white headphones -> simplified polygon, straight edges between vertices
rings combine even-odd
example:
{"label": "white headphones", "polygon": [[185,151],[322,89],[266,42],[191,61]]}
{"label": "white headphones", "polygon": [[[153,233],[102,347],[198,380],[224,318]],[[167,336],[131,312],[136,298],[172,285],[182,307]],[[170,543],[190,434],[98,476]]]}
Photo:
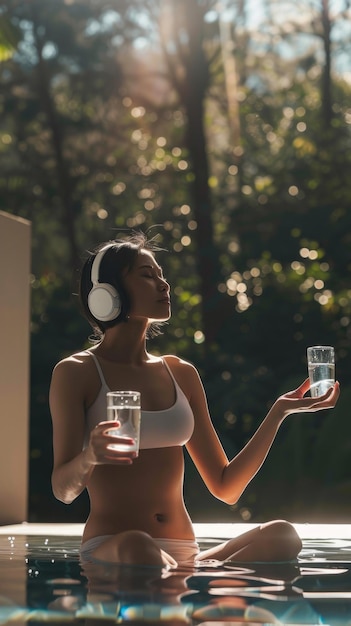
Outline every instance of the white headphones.
{"label": "white headphones", "polygon": [[91,313],[98,321],[111,321],[117,319],[121,312],[121,299],[115,287],[108,283],[99,283],[99,271],[101,262],[107,250],[114,246],[114,244],[110,244],[98,252],[93,262],[91,272],[91,281],[93,285],[91,290],[88,295],[88,306]]}

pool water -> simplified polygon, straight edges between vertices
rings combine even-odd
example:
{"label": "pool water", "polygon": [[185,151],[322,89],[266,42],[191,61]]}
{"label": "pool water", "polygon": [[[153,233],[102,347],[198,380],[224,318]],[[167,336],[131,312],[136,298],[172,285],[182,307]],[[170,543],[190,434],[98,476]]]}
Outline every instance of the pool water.
{"label": "pool water", "polygon": [[[2,528],[0,535],[0,625],[33,623],[102,625],[110,623],[125,624],[166,624],[170,626],[193,625],[211,626],[247,624],[282,624],[291,626],[325,624],[332,626],[351,626],[351,528],[347,525],[327,537],[328,529],[323,533],[315,531],[315,537],[311,536],[311,527],[303,542],[303,549],[297,561],[293,563],[239,565],[234,563],[205,562],[194,570],[161,571],[151,568],[137,568],[95,564],[82,567],[79,560],[80,535],[43,533],[39,534],[26,534],[26,528],[18,533],[18,526]],[[201,549],[209,547],[219,540],[216,533],[206,536],[202,533],[199,541]],[[215,530],[217,525],[209,525],[209,530]]]}

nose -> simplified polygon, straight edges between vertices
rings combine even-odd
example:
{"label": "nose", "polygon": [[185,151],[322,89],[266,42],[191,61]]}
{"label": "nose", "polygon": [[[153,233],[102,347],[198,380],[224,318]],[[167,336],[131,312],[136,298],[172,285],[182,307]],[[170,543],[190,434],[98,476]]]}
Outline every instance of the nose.
{"label": "nose", "polygon": [[168,291],[170,290],[170,286],[168,282],[164,278],[160,278],[160,282],[159,287],[160,291]]}

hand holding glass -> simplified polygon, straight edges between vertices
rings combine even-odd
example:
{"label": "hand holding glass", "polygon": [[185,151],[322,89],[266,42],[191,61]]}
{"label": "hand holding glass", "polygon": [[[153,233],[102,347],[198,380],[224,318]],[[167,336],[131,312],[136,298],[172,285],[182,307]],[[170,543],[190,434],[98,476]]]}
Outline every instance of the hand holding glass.
{"label": "hand holding glass", "polygon": [[310,391],[312,397],[318,397],[326,393],[328,389],[334,385],[335,379],[335,361],[334,348],[329,346],[313,346],[307,348],[307,353],[308,369],[310,381]]}
{"label": "hand holding glass", "polygon": [[[135,391],[112,391],[107,393],[107,420],[119,421],[119,426],[111,429],[110,434],[119,438],[119,441],[115,444],[110,444],[108,448],[122,452],[135,452],[135,456],[138,456],[139,450],[140,426],[140,393]],[[132,442],[128,441],[132,438]]]}

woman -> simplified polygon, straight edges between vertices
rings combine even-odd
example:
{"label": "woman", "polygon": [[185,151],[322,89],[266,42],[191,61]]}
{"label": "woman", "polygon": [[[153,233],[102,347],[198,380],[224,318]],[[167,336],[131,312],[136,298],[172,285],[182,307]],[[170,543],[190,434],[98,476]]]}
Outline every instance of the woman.
{"label": "woman", "polygon": [[[170,288],[155,257],[155,248],[141,232],[124,240],[109,242],[88,258],[82,270],[80,294],[85,314],[101,340],[91,349],[74,354],[58,363],[54,369],[50,390],[50,405],[53,423],[54,465],[52,477],[53,493],[64,503],[70,503],[86,488],[90,496],[91,509],[84,531],[81,549],[81,559],[127,564],[174,567],[205,559],[248,561],[282,561],[294,559],[301,549],[301,541],[291,524],[282,520],[262,524],[240,536],[200,553],[183,499],[184,444],[210,492],[219,499],[229,504],[235,504],[264,461],[281,423],[290,413],[309,412],[334,407],[339,395],[338,382],[321,398],[304,397],[309,388],[308,379],[296,389],[279,397],[247,445],[229,462],[211,422],[203,387],[196,369],[189,363],[173,355],[159,357],[148,353],[146,338],[158,332],[158,325],[170,318]],[[141,392],[142,404],[140,452],[138,457],[108,448],[116,439],[109,431],[119,423],[106,421],[106,391],[130,389]]]}

